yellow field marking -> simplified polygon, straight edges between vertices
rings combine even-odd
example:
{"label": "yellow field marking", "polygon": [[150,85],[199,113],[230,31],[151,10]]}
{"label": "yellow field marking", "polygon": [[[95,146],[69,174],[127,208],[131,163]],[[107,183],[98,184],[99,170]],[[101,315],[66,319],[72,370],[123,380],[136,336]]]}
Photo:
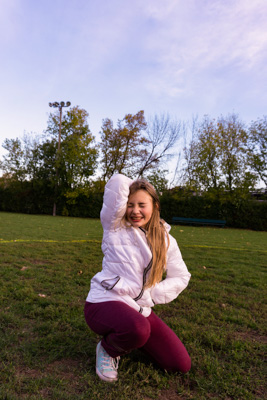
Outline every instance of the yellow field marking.
{"label": "yellow field marking", "polygon": [[179,247],[191,247],[196,248],[194,247],[201,248],[216,249],[229,250],[244,251],[261,252],[266,252],[267,254],[267,250],[262,250],[251,248],[236,248],[222,247],[216,246],[198,245],[182,245]]}
{"label": "yellow field marking", "polygon": [[[30,242],[39,243],[96,243],[100,244],[103,242],[100,240],[91,239],[83,240],[41,240],[27,239],[5,240],[0,239],[0,244],[3,243],[32,243]],[[181,244],[180,247],[195,248],[202,248],[213,249],[228,250],[243,251],[258,252],[262,252],[267,253],[267,250],[262,250],[250,248],[232,248],[219,246],[197,245],[187,245]]]}
{"label": "yellow field marking", "polygon": [[100,243],[103,241],[97,240],[74,240],[44,240],[26,239],[22,239],[8,240],[4,240],[0,239],[0,244],[3,243],[16,243],[14,242],[23,243],[32,243],[30,242],[39,243],[84,243],[88,242],[95,243]]}

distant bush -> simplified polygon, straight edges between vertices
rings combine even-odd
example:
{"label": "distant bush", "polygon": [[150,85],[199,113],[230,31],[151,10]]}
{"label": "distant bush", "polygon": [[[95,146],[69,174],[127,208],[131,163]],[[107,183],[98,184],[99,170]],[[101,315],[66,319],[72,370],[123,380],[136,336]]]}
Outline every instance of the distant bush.
{"label": "distant bush", "polygon": [[38,183],[38,181],[30,182],[26,181],[22,182],[15,181],[10,183],[5,187],[3,182],[0,183],[0,210],[3,211],[15,212],[31,214],[51,214],[53,207],[53,192],[51,188],[42,184]]}
{"label": "distant bush", "polygon": [[69,216],[74,217],[95,218],[99,218],[103,200],[103,193],[97,193],[93,192],[86,195],[84,194],[80,194],[76,198],[74,204],[70,204],[67,200],[64,205],[64,209],[67,210]]}
{"label": "distant bush", "polygon": [[[53,188],[38,181],[27,182],[29,181],[19,182],[20,181],[9,182],[6,186],[3,181],[0,180],[0,211],[14,212],[32,214],[52,214],[54,199],[54,192]],[[86,194],[82,193],[77,196],[74,201],[70,202],[64,195],[58,195],[57,202],[57,215],[71,216],[76,217],[84,217],[99,218],[101,208],[103,199],[103,192],[97,192],[93,191]]]}
{"label": "distant bush", "polygon": [[[238,228],[267,231],[267,201],[252,200],[235,197],[235,199],[225,199],[221,198],[213,199],[202,196],[195,196],[189,193],[184,195],[165,191],[161,196],[161,216],[166,222],[171,223],[172,217],[180,217],[212,219],[222,219],[226,220],[226,226]],[[0,179],[0,211],[5,211],[32,214],[52,214],[54,198],[54,193],[53,188],[38,181],[26,182],[13,181],[6,185],[4,181]],[[57,215],[61,215],[75,217],[99,218],[103,199],[103,188],[97,189],[93,187],[91,191],[80,192],[72,202],[67,198],[59,193],[57,201]]]}
{"label": "distant bush", "polygon": [[166,222],[171,223],[172,217],[200,218],[207,219],[221,219],[226,220],[226,226],[231,227],[256,230],[262,230],[267,231],[267,201],[261,201],[244,199],[236,200],[224,200],[220,199],[214,200],[199,196],[195,196],[180,198],[171,195],[166,191],[161,197],[161,216]]}

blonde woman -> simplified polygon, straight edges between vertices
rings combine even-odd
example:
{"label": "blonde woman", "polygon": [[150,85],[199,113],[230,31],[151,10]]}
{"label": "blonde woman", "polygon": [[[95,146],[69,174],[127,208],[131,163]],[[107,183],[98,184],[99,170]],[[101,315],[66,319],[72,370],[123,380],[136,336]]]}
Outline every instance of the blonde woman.
{"label": "blonde woman", "polygon": [[[176,335],[151,309],[156,304],[164,304],[172,301],[187,287],[190,275],[180,253],[176,240],[168,233],[170,226],[160,219],[160,206],[157,194],[153,186],[144,180],[133,181],[124,175],[118,174],[112,176],[105,187],[103,206],[100,214],[103,231],[102,249],[104,256],[101,271],[92,278],[90,290],[86,300],[85,309],[85,318],[88,325],[94,332],[102,336],[102,340],[98,344],[96,350],[96,372],[101,379],[108,382],[116,381],[118,377],[117,369],[120,357],[134,349],[142,349],[162,368],[168,371],[179,371],[185,373],[189,371],[191,366],[191,360],[184,346]],[[165,270],[166,278],[161,280]]]}

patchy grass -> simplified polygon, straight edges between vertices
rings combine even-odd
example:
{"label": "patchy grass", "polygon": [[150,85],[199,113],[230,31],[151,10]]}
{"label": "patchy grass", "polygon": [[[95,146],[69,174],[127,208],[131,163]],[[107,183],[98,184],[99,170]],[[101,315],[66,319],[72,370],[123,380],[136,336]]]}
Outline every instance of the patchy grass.
{"label": "patchy grass", "polygon": [[185,344],[192,358],[192,370],[186,375],[168,374],[152,365],[144,355],[136,351],[122,358],[119,368],[119,382],[110,385],[99,380],[95,373],[95,347],[99,339],[86,325],[83,315],[83,306],[90,284],[90,279],[101,267],[102,255],[100,245],[102,230],[99,220],[0,213],[0,399],[14,400],[27,399],[91,399],[123,400],[128,399],[188,400],[229,399],[251,400],[264,398],[264,370],[263,357],[266,346],[265,326],[266,316],[266,304],[264,296],[264,282],[266,263],[266,245],[267,233],[241,230],[174,226],[171,231],[178,241],[185,260],[192,275],[189,287],[171,304],[155,307],[155,312],[169,324]]}

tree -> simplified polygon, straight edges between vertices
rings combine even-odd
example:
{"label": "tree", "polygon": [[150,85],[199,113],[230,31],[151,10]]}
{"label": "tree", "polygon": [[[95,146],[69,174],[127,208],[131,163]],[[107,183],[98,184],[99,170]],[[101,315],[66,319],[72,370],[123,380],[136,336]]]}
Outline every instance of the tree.
{"label": "tree", "polygon": [[123,119],[118,121],[117,128],[114,128],[113,123],[110,119],[103,120],[100,147],[102,156],[101,161],[104,181],[108,179],[115,173],[123,173],[132,177],[136,175],[144,158],[147,156],[147,150],[142,146],[147,145],[148,141],[141,132],[147,127],[143,111],[139,111],[136,115],[128,114]]}
{"label": "tree", "polygon": [[217,124],[217,128],[219,143],[220,165],[221,170],[224,176],[224,182],[225,188],[231,191],[236,187],[245,186],[247,179],[251,180],[250,175],[246,173],[247,172],[247,148],[248,134],[243,123],[236,114],[231,114],[226,117],[219,117]]}
{"label": "tree", "polygon": [[91,133],[87,122],[88,114],[86,111],[77,107],[73,107],[66,112],[62,119],[60,145],[58,145],[59,141],[59,129],[60,117],[59,112],[49,114],[48,125],[43,142],[32,151],[32,153],[31,174],[33,181],[42,182],[47,189],[54,192],[54,202],[53,215],[56,215],[56,204],[58,198],[65,198],[74,203],[76,199],[79,195],[90,182],[90,178],[94,174],[97,164],[98,147],[93,145],[94,139]]}
{"label": "tree", "polygon": [[58,168],[59,186],[65,191],[73,189],[87,183],[89,179],[95,172],[98,152],[96,146],[92,146],[94,139],[90,131],[87,121],[88,115],[87,111],[76,106],[67,111],[62,120],[61,135],[61,141],[60,150],[57,152],[57,146],[59,126],[59,117],[58,113],[49,115],[48,126],[46,132],[52,138],[46,140],[38,149],[39,165],[39,174],[48,179],[55,180],[55,169]]}
{"label": "tree", "polygon": [[248,158],[249,164],[253,172],[255,172],[258,180],[262,180],[267,188],[267,116],[262,117],[264,118],[258,120],[251,123],[249,130],[249,153]]}
{"label": "tree", "polygon": [[205,116],[201,124],[197,128],[197,132],[195,131],[196,127],[194,125],[194,134],[187,148],[186,146],[184,150],[186,165],[185,172],[186,185],[193,189],[199,190],[215,188],[216,189],[220,184],[219,157],[219,139],[215,121],[210,119],[208,116]]}
{"label": "tree", "polygon": [[236,114],[231,114],[226,117],[222,116],[216,120],[212,120],[207,116],[204,117],[203,121],[199,126],[197,134],[192,139],[188,147],[185,148],[185,159],[186,163],[185,174],[186,184],[193,189],[218,191],[222,189],[232,191],[236,188],[242,187],[247,189],[254,185],[253,175],[249,171],[247,165],[247,145],[248,135],[243,123],[239,119]]}
{"label": "tree", "polygon": [[115,173],[124,173],[129,176],[134,177],[141,177],[145,176],[152,170],[159,167],[161,162],[172,156],[169,152],[174,146],[180,136],[181,124],[171,120],[168,115],[155,116],[147,125],[143,111],[139,111],[136,115],[128,114],[123,119],[118,122],[117,128],[114,128],[113,123],[110,119],[105,119],[102,125],[101,144],[100,144],[102,156],[101,161],[104,181],[109,178]]}
{"label": "tree", "polygon": [[146,131],[147,145],[142,164],[138,172],[138,176],[141,177],[148,171],[152,168],[154,168],[164,161],[168,159],[173,156],[169,152],[174,146],[177,142],[181,135],[181,122],[172,121],[168,114],[155,115],[153,119],[149,122]]}
{"label": "tree", "polygon": [[7,175],[18,181],[23,181],[27,174],[26,162],[25,158],[25,154],[22,143],[20,139],[16,138],[17,139],[5,139],[5,140],[2,146],[8,153],[3,156],[3,160],[0,164],[0,167],[5,173]]}
{"label": "tree", "polygon": [[56,138],[51,140],[46,140],[38,145],[32,152],[32,160],[30,164],[31,168],[30,169],[30,175],[33,180],[37,180],[45,182],[46,185],[53,186],[55,185],[56,177],[56,170],[55,166],[56,164],[57,146],[57,142]]}
{"label": "tree", "polygon": [[151,183],[158,193],[160,195],[165,191],[168,189],[168,181],[165,177],[165,176],[168,171],[166,170],[152,170],[146,177],[147,180]]}

